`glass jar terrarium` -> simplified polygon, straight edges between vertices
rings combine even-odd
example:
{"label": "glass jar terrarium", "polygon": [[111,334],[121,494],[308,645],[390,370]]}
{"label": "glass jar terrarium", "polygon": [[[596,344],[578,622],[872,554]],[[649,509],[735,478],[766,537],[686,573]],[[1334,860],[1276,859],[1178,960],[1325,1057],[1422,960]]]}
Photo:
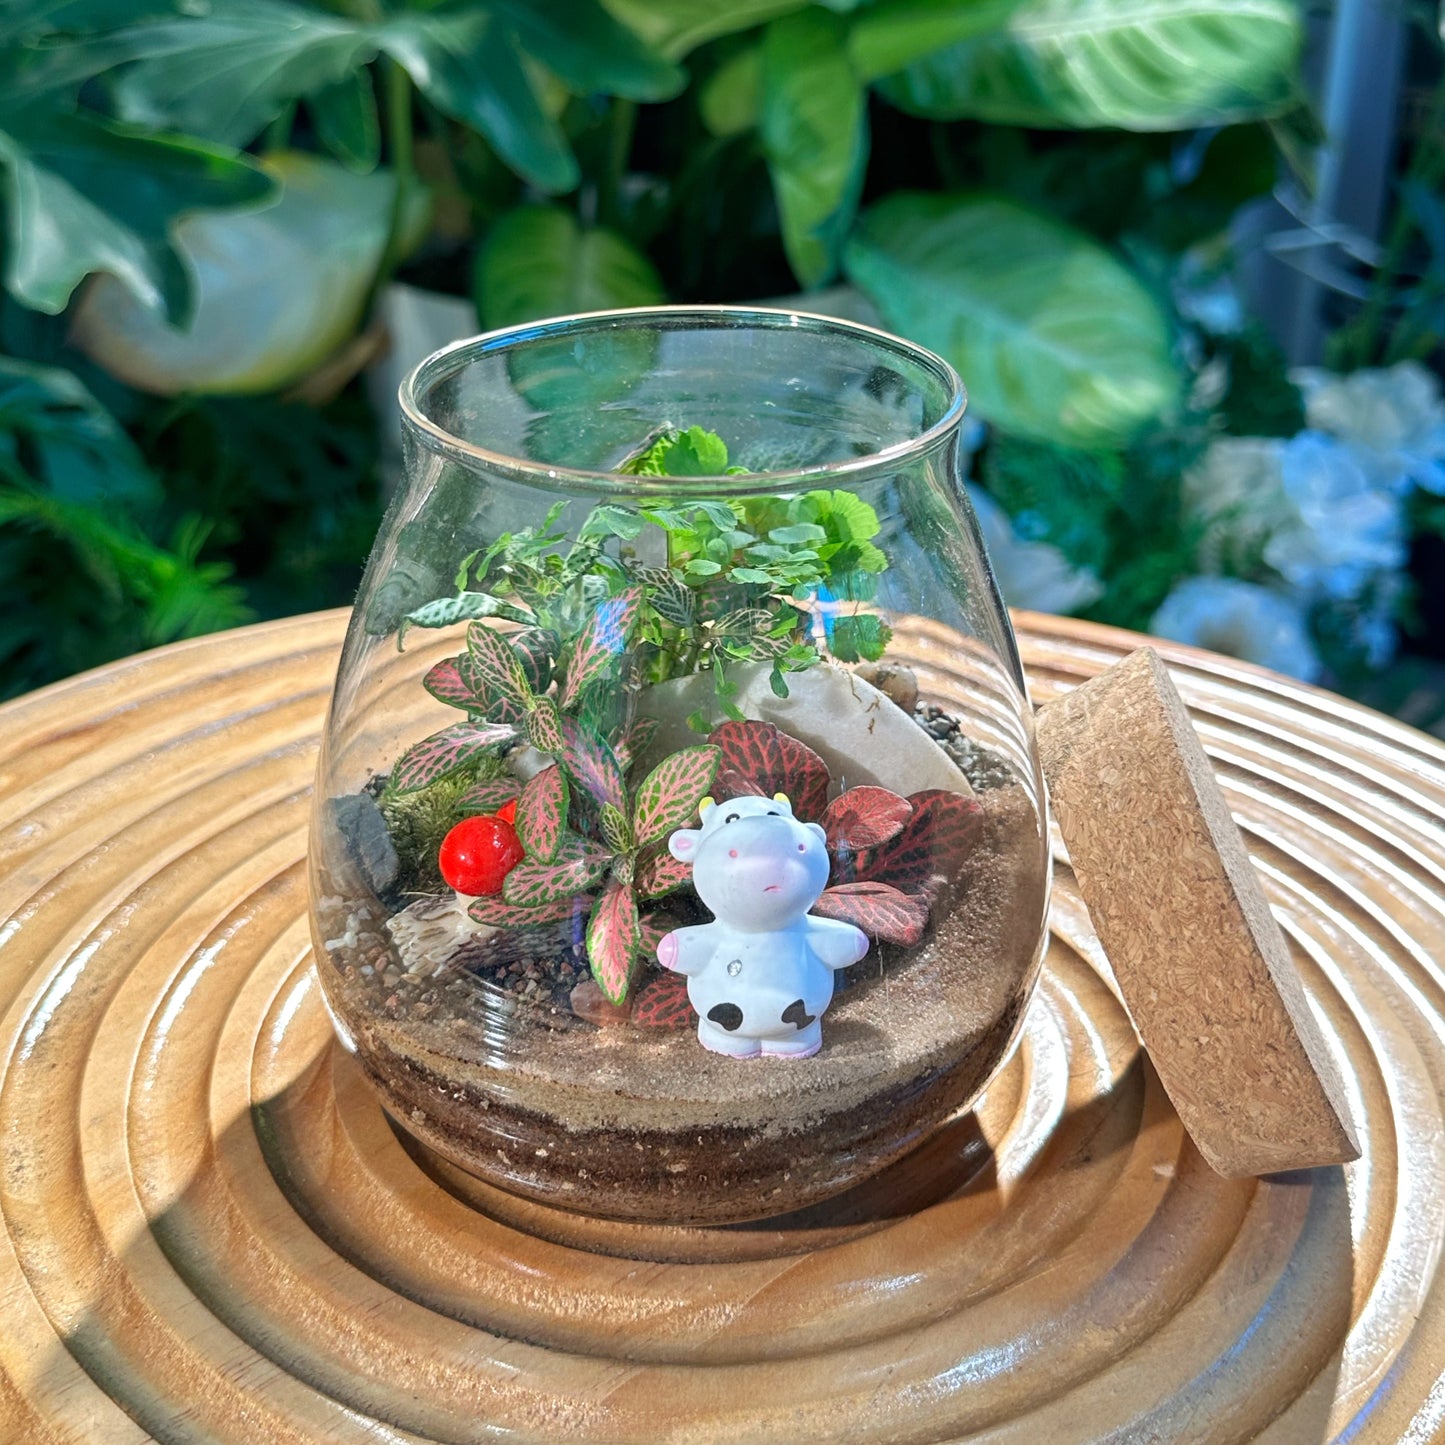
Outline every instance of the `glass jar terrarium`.
{"label": "glass jar terrarium", "polygon": [[810,1206],[880,1170],[980,1093],[1015,1039],[1043,952],[1048,871],[1043,795],[1019,659],[956,468],[964,392],[951,368],[929,353],[866,327],[786,311],[669,308],[570,318],[469,340],[425,361],[401,388],[408,470],[366,573],[344,650],[320,763],[311,845],[313,924],[320,976],[337,1029],[401,1127],[456,1166],[526,1198],[609,1218],[709,1225]]}

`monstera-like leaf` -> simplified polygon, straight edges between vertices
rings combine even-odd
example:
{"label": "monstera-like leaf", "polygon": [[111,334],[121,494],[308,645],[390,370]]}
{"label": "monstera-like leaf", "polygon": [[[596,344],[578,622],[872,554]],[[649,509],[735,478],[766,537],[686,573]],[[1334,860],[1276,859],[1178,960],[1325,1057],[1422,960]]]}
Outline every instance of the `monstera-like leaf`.
{"label": "monstera-like leaf", "polygon": [[[134,387],[157,394],[261,392],[289,385],[328,358],[355,332],[386,243],[396,183],[387,171],[360,176],[316,157],[285,153],[267,157],[261,165],[282,186],[277,204],[260,211],[198,212],[183,216],[173,227],[173,242],[194,277],[195,311],[189,328],[180,330],[111,275],[96,276],[85,291],[75,317],[74,339],[91,358]],[[418,191],[412,230],[426,206]]]}
{"label": "monstera-like leaf", "polygon": [[929,194],[899,192],[868,211],[846,251],[851,277],[877,305],[890,328],[945,355],[967,379],[971,402],[980,414],[1012,432],[1077,446],[1119,445],[1175,405],[1180,389],[1166,317],[1149,293],[1118,260],[1084,234],[1006,198],[983,194]]}

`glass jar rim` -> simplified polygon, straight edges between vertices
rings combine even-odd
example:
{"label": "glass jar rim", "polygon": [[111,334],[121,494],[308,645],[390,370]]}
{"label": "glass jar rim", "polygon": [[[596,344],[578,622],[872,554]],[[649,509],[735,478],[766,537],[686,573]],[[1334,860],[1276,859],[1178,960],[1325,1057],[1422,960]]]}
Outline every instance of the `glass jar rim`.
{"label": "glass jar rim", "polygon": [[[593,494],[655,492],[671,496],[752,493],[761,485],[771,490],[807,489],[831,480],[854,480],[892,471],[932,451],[959,428],[967,403],[966,389],[956,370],[938,354],[878,328],[854,321],[795,309],[722,305],[668,305],[593,311],[515,325],[454,342],[424,359],[404,377],[397,392],[403,419],[417,437],[430,448],[457,461],[559,491],[582,490]],[[947,401],[936,420],[910,438],[858,456],[798,469],[681,477],[648,477],[538,462],[495,451],[462,439],[424,414],[420,398],[438,383],[454,377],[475,359],[503,350],[518,341],[551,340],[574,333],[649,319],[659,324],[708,328],[753,326],[772,329],[804,328],[853,336],[920,369],[939,383]]]}

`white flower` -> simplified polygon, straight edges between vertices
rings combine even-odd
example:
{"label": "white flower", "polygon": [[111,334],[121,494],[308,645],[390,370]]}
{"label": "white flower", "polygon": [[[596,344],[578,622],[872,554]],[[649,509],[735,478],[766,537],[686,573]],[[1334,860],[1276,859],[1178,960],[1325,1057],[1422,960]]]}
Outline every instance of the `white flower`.
{"label": "white flower", "polygon": [[1213,442],[1203,456],[1182,478],[1182,496],[1187,517],[1201,524],[1199,562],[1204,571],[1215,572],[1227,567],[1246,570],[1254,565],[1272,533],[1297,521],[1297,515],[1284,490],[1280,442],[1274,439],[1223,437]]}
{"label": "white flower", "polygon": [[1264,547],[1263,559],[1289,582],[1311,596],[1339,600],[1359,597],[1377,574],[1402,568],[1407,558],[1406,532],[1400,496],[1380,486],[1354,449],[1318,432],[1304,431],[1282,444],[1280,462],[1283,491],[1294,507],[1295,518],[1274,532]]}
{"label": "white flower", "polygon": [[1234,656],[1309,681],[1319,677],[1322,664],[1309,635],[1301,600],[1273,589],[1233,578],[1194,577],[1177,584],[1151,620],[1151,631],[1160,636]]}
{"label": "white flower", "polygon": [[1020,540],[1003,508],[983,489],[971,483],[966,486],[1003,596],[1009,606],[1065,614],[1088,605],[1102,595],[1104,587],[1092,569],[1075,568],[1058,548],[1046,543]]}
{"label": "white flower", "polygon": [[1379,469],[1381,483],[1402,488],[1414,484],[1437,495],[1445,494],[1445,405],[1437,378],[1421,364],[1409,360],[1388,368],[1359,370],[1344,377],[1318,368],[1301,368],[1290,375],[1304,393],[1309,427],[1328,433],[1369,453],[1364,464]]}
{"label": "white flower", "polygon": [[1198,563],[1207,572],[1230,570],[1252,572],[1262,563],[1312,599],[1356,599],[1379,575],[1405,565],[1406,539],[1401,499],[1394,489],[1380,484],[1379,473],[1363,461],[1359,449],[1318,432],[1305,431],[1290,439],[1223,438],[1214,442],[1200,461],[1184,475],[1182,490],[1187,518],[1202,524]]}

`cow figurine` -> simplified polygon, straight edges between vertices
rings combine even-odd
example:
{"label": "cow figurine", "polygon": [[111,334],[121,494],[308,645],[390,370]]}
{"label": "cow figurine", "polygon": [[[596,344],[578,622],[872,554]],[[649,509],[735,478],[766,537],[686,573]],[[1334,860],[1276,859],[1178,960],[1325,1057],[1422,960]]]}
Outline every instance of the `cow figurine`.
{"label": "cow figurine", "polygon": [[866,935],[852,924],[808,915],[826,885],[830,868],[823,829],[818,824],[797,822],[785,794],[773,797],[743,796],[719,804],[705,797],[700,806],[702,828],[675,830],[668,843],[673,857],[692,864],[692,884],[716,921],[672,931],[662,938],[657,955],[662,966],[686,976],[689,999],[699,1016],[698,1040],[711,1051],[736,1058],[763,1056],[806,1058],[817,1052],[822,1042],[821,1016],[832,1001],[835,971],[859,961],[869,948]]}

